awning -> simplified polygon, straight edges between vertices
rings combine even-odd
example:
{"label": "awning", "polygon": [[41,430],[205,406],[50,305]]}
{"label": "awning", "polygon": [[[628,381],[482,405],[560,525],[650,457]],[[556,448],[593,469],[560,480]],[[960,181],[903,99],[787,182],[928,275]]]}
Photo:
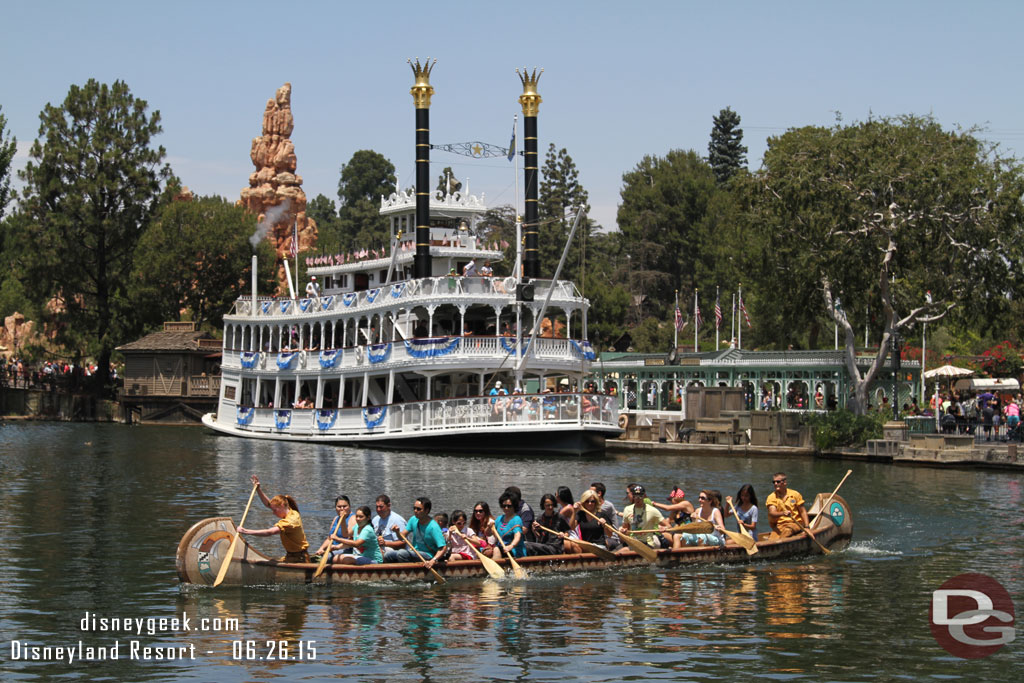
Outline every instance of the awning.
{"label": "awning", "polygon": [[1007,392],[1012,392],[1019,391],[1020,387],[1018,380],[1011,378],[974,378],[956,380],[955,387],[960,390],[967,390],[976,392],[987,391],[994,392],[998,391]]}

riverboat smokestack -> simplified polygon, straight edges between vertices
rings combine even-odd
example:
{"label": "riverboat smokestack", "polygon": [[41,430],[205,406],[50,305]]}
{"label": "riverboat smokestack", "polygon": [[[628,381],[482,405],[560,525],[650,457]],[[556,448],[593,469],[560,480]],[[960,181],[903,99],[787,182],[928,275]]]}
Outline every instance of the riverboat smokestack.
{"label": "riverboat smokestack", "polygon": [[417,57],[415,63],[408,60],[415,77],[415,83],[410,92],[414,100],[416,115],[416,130],[415,134],[416,152],[416,248],[414,260],[414,277],[421,278],[431,277],[429,198],[430,200],[429,129],[429,108],[434,90],[428,81],[436,59],[432,63],[429,58],[421,65]]}
{"label": "riverboat smokestack", "polygon": [[524,276],[530,278],[540,278],[538,190],[539,178],[538,155],[537,117],[542,99],[535,88],[543,69],[535,69],[531,74],[524,68],[522,72],[516,69],[523,86],[523,93],[519,98],[524,117],[525,205],[523,228],[525,237],[524,256]]}

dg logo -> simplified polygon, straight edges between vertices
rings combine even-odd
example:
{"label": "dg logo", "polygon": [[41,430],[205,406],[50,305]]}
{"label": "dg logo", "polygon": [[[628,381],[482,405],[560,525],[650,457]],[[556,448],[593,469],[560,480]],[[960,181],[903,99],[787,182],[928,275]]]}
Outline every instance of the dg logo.
{"label": "dg logo", "polygon": [[930,628],[935,639],[947,652],[961,658],[976,659],[992,655],[1015,638],[1015,618],[1012,598],[1003,586],[993,578],[982,574],[962,574],[946,581],[939,589],[933,592],[930,609]]}

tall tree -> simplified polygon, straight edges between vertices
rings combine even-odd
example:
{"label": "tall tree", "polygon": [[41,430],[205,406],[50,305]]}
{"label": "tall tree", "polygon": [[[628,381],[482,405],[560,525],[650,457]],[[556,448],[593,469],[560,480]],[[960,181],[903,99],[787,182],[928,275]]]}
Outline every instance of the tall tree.
{"label": "tall tree", "polygon": [[742,144],[743,132],[739,127],[741,119],[738,113],[727,107],[719,111],[718,115],[713,118],[713,127],[708,148],[708,161],[712,168],[719,184],[725,184],[738,171],[746,165],[746,157],[747,147]]}
{"label": "tall tree", "polygon": [[306,215],[317,223],[317,246],[324,252],[333,254],[343,250],[341,225],[336,206],[334,201],[322,194],[318,194],[315,198],[308,202],[306,209]]}
{"label": "tall tree", "polygon": [[[539,191],[538,213],[541,224],[540,231],[540,271],[545,278],[553,277],[566,244],[573,221],[573,214],[579,210],[589,212],[590,207],[588,194],[579,181],[576,165],[565,148],[556,151],[556,147],[552,142],[548,149],[543,168]],[[584,269],[587,243],[594,224],[589,218],[584,218],[578,228],[560,279],[579,280]]]}
{"label": "tall tree", "polygon": [[125,83],[101,84],[91,78],[84,86],[72,85],[61,107],[46,105],[40,116],[39,138],[32,145],[29,162],[19,176],[25,181],[23,205],[36,245],[30,265],[34,287],[58,298],[57,342],[91,353],[97,359],[99,382],[106,384],[112,350],[137,328],[138,318],[128,295],[133,253],[158,204],[162,183],[171,177],[170,167],[164,164],[165,149],[151,147],[152,139],[162,131],[159,112],[147,113],[148,103],[133,96]]}
{"label": "tall tree", "polygon": [[[138,308],[148,314],[148,323],[156,325],[166,320],[179,319],[184,313],[190,319],[215,330],[221,327],[224,316],[238,296],[249,294],[252,248],[248,238],[256,231],[256,217],[220,197],[204,197],[191,201],[173,201],[162,206],[140,240],[135,253],[132,281],[134,285],[133,297]],[[269,241],[260,239],[257,246],[258,278],[263,294],[271,291],[275,285],[275,253]]]}
{"label": "tall tree", "polygon": [[[1012,291],[1011,274],[1022,269],[1021,253],[1024,177],[1017,162],[1000,160],[969,131],[945,131],[930,117],[907,116],[867,121],[846,127],[798,129],[770,139],[762,170],[753,178],[752,222],[763,230],[768,244],[766,273],[778,275],[772,290],[788,293],[776,300],[795,300],[813,316],[824,316],[844,330],[847,368],[855,387],[855,410],[865,411],[868,394],[888,355],[891,335],[904,334],[915,322],[936,320],[958,302],[1000,308]],[[855,363],[855,333],[847,312],[862,310],[868,302],[882,314],[882,340],[868,371],[862,372]],[[925,302],[925,291],[932,291],[935,303]]]}
{"label": "tall tree", "polygon": [[12,138],[6,130],[6,119],[2,112],[2,105],[0,105],[0,220],[3,219],[7,205],[11,197],[10,178],[11,167],[16,150],[16,138]]}
{"label": "tall tree", "polygon": [[390,195],[395,189],[395,166],[383,156],[373,150],[360,150],[355,152],[349,162],[341,167],[338,189],[338,196],[340,201],[339,218],[341,222],[342,249],[368,248],[389,244],[389,222],[379,215],[381,197]]}
{"label": "tall tree", "polygon": [[711,167],[693,151],[671,150],[663,157],[645,156],[634,169],[624,174],[618,217],[619,227],[626,239],[631,259],[631,286],[634,295],[655,303],[655,314],[663,316],[673,300],[674,289],[691,292],[699,284],[697,262],[702,249],[700,227],[707,215],[709,203],[718,190]]}

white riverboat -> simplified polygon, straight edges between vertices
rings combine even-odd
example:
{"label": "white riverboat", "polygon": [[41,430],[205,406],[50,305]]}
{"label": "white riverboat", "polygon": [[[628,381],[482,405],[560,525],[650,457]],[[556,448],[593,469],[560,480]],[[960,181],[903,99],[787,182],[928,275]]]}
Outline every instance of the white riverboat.
{"label": "white riverboat", "polygon": [[[414,449],[496,452],[590,453],[603,451],[605,438],[620,433],[615,398],[587,392],[586,378],[595,353],[586,337],[588,302],[569,281],[529,280],[525,294],[516,277],[455,276],[411,277],[414,254],[412,239],[403,239],[414,217],[415,197],[411,190],[382,199],[381,213],[391,219],[392,255],[341,263],[339,258],[313,259],[306,272],[324,286],[319,297],[289,299],[240,297],[225,320],[221,388],[217,413],[204,416],[203,424],[226,434],[263,439],[360,444]],[[503,253],[493,245],[484,245],[467,227],[487,210],[477,196],[436,192],[430,197],[432,272],[461,273],[472,258],[478,264],[501,261]],[[564,327],[564,336],[530,336],[547,298],[543,329]]]}

